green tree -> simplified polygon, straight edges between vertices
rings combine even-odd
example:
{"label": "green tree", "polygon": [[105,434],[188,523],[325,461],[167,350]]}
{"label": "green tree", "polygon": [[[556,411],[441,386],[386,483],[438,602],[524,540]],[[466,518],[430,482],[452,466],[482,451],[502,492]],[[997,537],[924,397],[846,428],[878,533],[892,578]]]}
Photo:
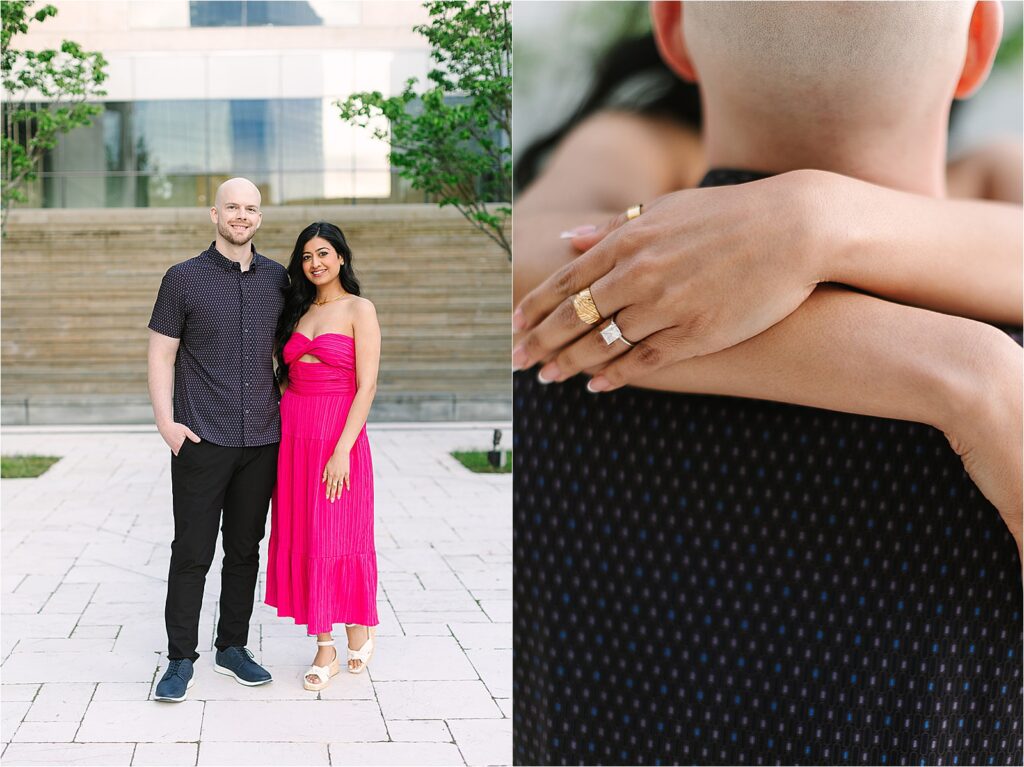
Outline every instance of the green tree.
{"label": "green tree", "polygon": [[400,95],[386,98],[379,92],[356,93],[336,102],[343,119],[364,129],[380,116],[388,119],[390,128],[373,126],[373,136],[390,142],[390,164],[415,188],[435,197],[441,206],[454,205],[470,223],[500,245],[511,259],[511,246],[504,229],[511,212],[511,31],[509,2],[462,2],[458,0],[431,0],[425,3],[431,22],[413,28],[428,39],[435,68],[430,71],[425,91],[416,93],[417,79],[409,79]]}
{"label": "green tree", "polygon": [[106,61],[100,53],[84,51],[76,42],[63,41],[59,50],[19,50],[12,45],[16,36],[27,33],[31,22],[42,22],[58,13],[54,5],[47,5],[32,13],[30,9],[35,0],[4,0],[0,5],[2,13],[2,47],[0,51],[0,69],[5,97],[3,108],[3,184],[0,196],[2,211],[2,229],[6,233],[7,217],[12,204],[26,201],[25,186],[36,178],[38,167],[45,152],[56,146],[59,136],[77,127],[90,124],[91,117],[102,111],[101,107],[87,103],[89,99],[105,95],[100,86],[106,78]]}

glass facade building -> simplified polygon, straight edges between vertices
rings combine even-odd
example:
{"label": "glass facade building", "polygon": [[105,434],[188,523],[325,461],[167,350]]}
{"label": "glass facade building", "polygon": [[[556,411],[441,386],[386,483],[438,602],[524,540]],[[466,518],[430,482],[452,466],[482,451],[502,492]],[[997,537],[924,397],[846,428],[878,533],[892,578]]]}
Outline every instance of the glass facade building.
{"label": "glass facade building", "polygon": [[425,198],[389,170],[387,144],[342,121],[334,102],[358,91],[397,92],[410,75],[423,81],[429,64],[426,42],[411,29],[426,18],[417,2],[232,1],[164,0],[142,3],[119,0],[57,2],[58,15],[28,36],[37,47],[52,47],[66,36],[109,59],[107,93],[92,124],[65,134],[45,156],[37,180],[28,188],[28,207],[65,208],[102,207],[183,207],[211,204],[216,187],[227,178],[243,174],[259,185],[266,205],[425,202]]}
{"label": "glass facade building", "polygon": [[90,126],[77,129],[61,138],[56,148],[46,154],[41,174],[30,190],[30,207],[176,207],[208,204],[216,187],[227,178],[241,174],[260,186],[266,204],[276,205],[364,201],[424,201],[392,179],[380,141],[377,147],[339,120],[335,106],[317,99],[255,99],[222,101],[204,100],[105,102]]}

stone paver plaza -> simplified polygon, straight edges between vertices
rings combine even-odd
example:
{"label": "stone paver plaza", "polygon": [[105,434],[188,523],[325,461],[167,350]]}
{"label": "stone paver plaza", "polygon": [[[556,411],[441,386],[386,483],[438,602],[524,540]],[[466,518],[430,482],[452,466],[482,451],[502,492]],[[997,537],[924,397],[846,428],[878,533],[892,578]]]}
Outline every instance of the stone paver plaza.
{"label": "stone paver plaza", "polygon": [[[220,550],[208,576],[201,622],[196,682],[183,704],[153,702],[152,691],[167,664],[163,612],[172,525],[168,450],[153,428],[6,429],[3,434],[3,453],[60,455],[64,458],[39,479],[2,481],[2,760],[5,765],[234,765],[509,764],[511,760],[511,586],[511,475],[472,475],[447,454],[454,448],[489,449],[492,428],[482,424],[395,425],[369,426],[375,469],[380,623],[377,648],[366,675],[339,674],[322,693],[303,691],[300,680],[316,649],[304,629],[262,604],[266,575],[261,572],[248,646],[275,677],[269,685],[249,689],[211,669],[219,588]],[[265,562],[270,518],[260,563]]]}

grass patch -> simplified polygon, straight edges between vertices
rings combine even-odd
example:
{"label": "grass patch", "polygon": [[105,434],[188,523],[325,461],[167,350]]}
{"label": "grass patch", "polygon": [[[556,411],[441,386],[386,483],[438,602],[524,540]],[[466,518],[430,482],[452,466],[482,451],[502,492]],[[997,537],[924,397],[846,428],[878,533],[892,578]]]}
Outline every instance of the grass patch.
{"label": "grass patch", "polygon": [[61,457],[29,455],[0,456],[0,478],[35,478],[46,472],[52,465],[59,461]]}
{"label": "grass patch", "polygon": [[450,454],[469,470],[478,473],[508,473],[512,472],[511,450],[504,450],[502,458],[502,465],[495,469],[488,461],[487,451],[454,451]]}

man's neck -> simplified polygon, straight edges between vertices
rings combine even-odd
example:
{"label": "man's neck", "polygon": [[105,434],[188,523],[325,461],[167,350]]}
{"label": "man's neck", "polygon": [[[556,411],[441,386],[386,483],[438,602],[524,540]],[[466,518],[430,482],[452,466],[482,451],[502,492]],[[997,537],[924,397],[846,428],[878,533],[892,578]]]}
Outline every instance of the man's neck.
{"label": "man's neck", "polygon": [[805,168],[827,170],[891,188],[942,198],[946,193],[945,170],[946,128],[944,123],[925,130],[913,130],[881,118],[876,128],[848,131],[810,124],[803,124],[786,129],[764,125],[763,121],[754,121],[718,114],[709,106],[705,124],[708,167],[740,168],[776,173]]}
{"label": "man's neck", "polygon": [[215,246],[219,253],[228,259],[239,263],[242,271],[246,271],[251,264],[253,255],[253,248],[251,241],[241,245],[234,245],[226,240],[218,234],[215,239]]}

